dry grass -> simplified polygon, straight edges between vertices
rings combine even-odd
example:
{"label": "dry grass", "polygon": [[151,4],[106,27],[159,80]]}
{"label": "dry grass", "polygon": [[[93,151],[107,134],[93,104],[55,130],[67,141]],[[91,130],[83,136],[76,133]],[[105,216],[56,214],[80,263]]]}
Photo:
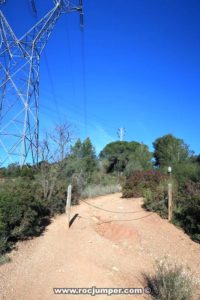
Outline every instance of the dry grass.
{"label": "dry grass", "polygon": [[122,191],[121,190],[121,186],[119,185],[106,185],[108,186],[100,185],[91,185],[87,187],[86,187],[84,191],[82,192],[81,197],[84,198],[93,198],[93,197],[105,195],[114,193]]}
{"label": "dry grass", "polygon": [[148,287],[151,289],[151,298],[154,300],[183,300],[200,299],[200,298],[194,298],[194,291],[197,290],[195,281],[189,271],[186,271],[183,267],[179,265],[170,263],[167,259],[162,260],[156,263],[156,270],[155,275],[144,275],[144,277]]}

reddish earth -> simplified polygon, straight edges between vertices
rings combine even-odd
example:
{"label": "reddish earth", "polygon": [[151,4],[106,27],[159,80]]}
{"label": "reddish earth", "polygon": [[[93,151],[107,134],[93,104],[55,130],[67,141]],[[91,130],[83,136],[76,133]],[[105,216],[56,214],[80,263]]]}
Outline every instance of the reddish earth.
{"label": "reddish earth", "polygon": [[[200,279],[200,245],[195,243],[181,230],[161,218],[156,214],[152,214],[141,209],[142,199],[122,199],[120,193],[86,200],[90,203],[102,208],[123,213],[112,213],[97,209],[84,203],[72,208],[72,215],[79,214],[69,230],[67,228],[66,215],[57,216],[47,228],[43,235],[32,240],[18,243],[17,250],[13,250],[9,255],[13,261],[0,267],[0,299],[11,300],[88,299],[92,296],[81,296],[54,295],[53,288],[58,287],[135,287],[145,287],[143,273],[153,272],[155,260],[168,256],[169,260],[178,262],[190,268],[195,278]],[[126,299],[148,299],[147,295],[134,296],[116,295],[112,297],[117,300]],[[95,296],[95,299],[108,299],[108,296]],[[125,214],[129,211],[137,212],[132,214]]]}

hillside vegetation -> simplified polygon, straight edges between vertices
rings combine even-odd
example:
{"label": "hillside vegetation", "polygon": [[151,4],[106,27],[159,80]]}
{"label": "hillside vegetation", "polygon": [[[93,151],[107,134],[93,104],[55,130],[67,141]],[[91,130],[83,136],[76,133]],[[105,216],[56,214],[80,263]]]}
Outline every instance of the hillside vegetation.
{"label": "hillside vegetation", "polygon": [[[155,150],[154,152],[155,166],[154,170],[148,171],[137,171],[126,177],[125,183],[123,187],[123,196],[127,198],[130,197],[144,197],[144,207],[148,210],[158,212],[163,217],[167,218],[168,202],[167,187],[168,183],[172,183],[173,189],[173,223],[178,226],[184,229],[186,233],[190,235],[193,240],[200,242],[200,165],[199,156],[195,156],[193,152],[189,150],[189,147],[180,139],[175,138],[171,135],[167,135],[156,140],[153,145]],[[172,166],[172,175],[167,174],[168,166]]]}
{"label": "hillside vegetation", "polygon": [[[121,142],[117,141],[106,145],[98,157],[89,138],[83,141],[79,139],[73,144],[70,129],[66,124],[55,127],[54,134],[48,133],[40,144],[40,162],[34,166],[26,165],[21,168],[16,163],[0,169],[0,253],[2,254],[12,248],[16,241],[39,235],[48,223],[52,216],[64,212],[67,195],[67,186],[72,183],[72,204],[78,204],[80,198],[94,197],[94,196],[117,192],[122,188],[124,197],[144,197],[144,205],[146,209],[158,212],[163,217],[167,217],[167,185],[169,181],[173,182],[173,190],[175,202],[173,220],[175,224],[181,227],[196,241],[200,242],[200,160],[181,139],[178,139],[171,135],[167,135],[158,139],[153,143],[155,152],[151,153],[146,145],[134,141],[130,142]],[[170,179],[166,171],[169,164],[172,168],[172,175]]]}

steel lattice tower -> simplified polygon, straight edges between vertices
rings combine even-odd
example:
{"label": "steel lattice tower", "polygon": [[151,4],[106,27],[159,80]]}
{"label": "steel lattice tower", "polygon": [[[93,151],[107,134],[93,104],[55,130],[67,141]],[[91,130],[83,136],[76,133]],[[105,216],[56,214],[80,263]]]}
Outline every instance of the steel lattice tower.
{"label": "steel lattice tower", "polygon": [[0,167],[9,163],[19,162],[22,167],[28,160],[34,164],[38,162],[39,125],[38,107],[39,103],[39,76],[40,56],[46,44],[57,21],[62,13],[70,13],[75,11],[79,11],[82,19],[82,2],[77,6],[66,0],[56,0],[53,9],[46,14],[41,20],[19,39],[15,35],[1,10],[0,11]]}

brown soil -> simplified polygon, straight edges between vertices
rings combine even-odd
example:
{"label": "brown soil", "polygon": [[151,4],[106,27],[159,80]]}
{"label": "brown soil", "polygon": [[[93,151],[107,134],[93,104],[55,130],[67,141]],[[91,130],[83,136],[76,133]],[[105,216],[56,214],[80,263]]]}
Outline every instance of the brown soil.
{"label": "brown soil", "polygon": [[[105,209],[124,212],[131,211],[139,211],[133,214],[121,214],[108,212],[91,207],[84,203],[72,208],[72,215],[79,214],[69,230],[67,228],[67,219],[65,214],[55,217],[42,236],[29,241],[19,242],[16,249],[9,254],[13,262],[0,266],[0,299],[7,300],[20,300],[77,299],[91,299],[91,296],[68,296],[54,295],[53,288],[58,287],[135,287],[145,287],[143,273],[153,272],[155,260],[167,256],[169,260],[177,262],[189,267],[196,278],[200,280],[200,245],[195,243],[181,230],[161,218],[156,214],[152,214],[141,209],[142,199],[122,199],[120,193],[86,200],[90,203]],[[126,299],[148,299],[147,295],[135,296],[116,295],[112,297],[117,300]],[[95,299],[108,299],[108,296],[95,296]]]}
{"label": "brown soil", "polygon": [[128,226],[123,224],[119,224],[108,222],[110,223],[103,223],[96,226],[96,230],[101,236],[106,238],[114,242],[125,241],[127,240],[131,242],[136,241],[137,241],[138,235],[136,230],[130,226]]}

